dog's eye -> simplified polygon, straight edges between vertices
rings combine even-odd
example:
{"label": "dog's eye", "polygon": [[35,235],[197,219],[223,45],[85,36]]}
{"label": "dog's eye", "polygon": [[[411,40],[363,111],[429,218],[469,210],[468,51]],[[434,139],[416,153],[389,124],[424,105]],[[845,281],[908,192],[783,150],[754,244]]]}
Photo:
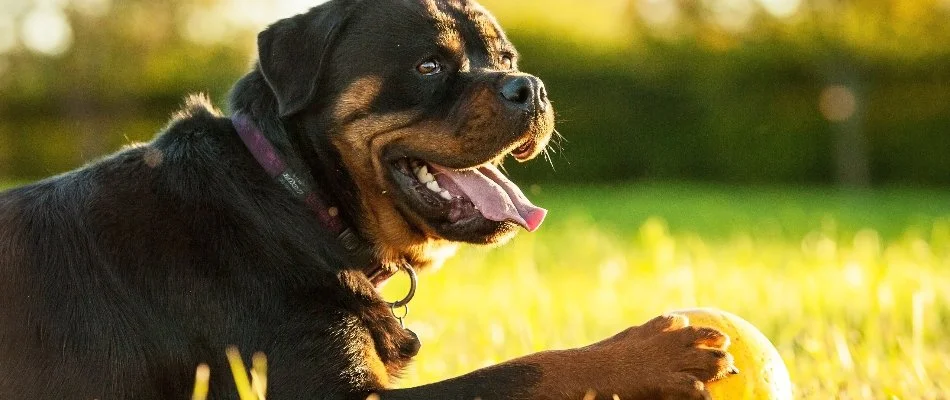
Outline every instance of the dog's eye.
{"label": "dog's eye", "polygon": [[503,68],[507,70],[509,70],[513,69],[514,61],[513,62],[513,57],[510,55],[503,55],[501,59],[501,63]]}
{"label": "dog's eye", "polygon": [[432,60],[428,60],[419,64],[416,68],[419,73],[423,75],[434,75],[442,72],[443,67],[438,61]]}

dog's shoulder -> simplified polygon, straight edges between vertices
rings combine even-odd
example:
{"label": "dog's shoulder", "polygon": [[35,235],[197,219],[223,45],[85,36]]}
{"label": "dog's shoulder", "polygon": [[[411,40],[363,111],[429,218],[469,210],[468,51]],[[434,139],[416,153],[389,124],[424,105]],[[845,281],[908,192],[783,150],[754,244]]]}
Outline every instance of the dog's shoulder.
{"label": "dog's shoulder", "polygon": [[[246,174],[257,169],[240,140],[230,119],[214,106],[206,95],[194,94],[186,98],[183,106],[173,114],[167,123],[150,142],[131,145],[103,161],[100,169],[124,175],[132,174],[151,181],[157,187],[173,191],[199,188],[210,189],[206,185],[216,186],[224,182],[245,181]],[[194,190],[189,196],[200,196],[210,190]]]}
{"label": "dog's shoulder", "polygon": [[190,133],[195,134],[199,134],[205,131],[219,127],[223,117],[222,112],[213,105],[209,97],[204,94],[199,93],[190,95],[186,97],[184,105],[181,109],[174,113],[165,130],[167,132],[185,134]]}
{"label": "dog's shoulder", "polygon": [[152,147],[161,148],[167,150],[179,150],[183,151],[192,150],[195,144],[218,142],[220,138],[233,132],[233,127],[229,119],[223,116],[222,112],[213,106],[209,98],[203,94],[194,94],[187,97],[183,107],[172,115],[170,120],[151,143]]}
{"label": "dog's shoulder", "polygon": [[200,196],[202,186],[222,181],[222,174],[234,174],[236,165],[242,164],[240,154],[243,149],[236,137],[230,120],[214,107],[206,95],[192,95],[187,98],[184,105],[170,120],[151,142],[130,144],[112,154],[91,162],[80,168],[0,193],[0,216],[19,219],[31,215],[31,209],[43,217],[69,211],[74,219],[86,216],[96,204],[107,203],[109,208],[124,202],[124,210],[133,205],[149,203],[158,192],[174,192],[186,196]]}

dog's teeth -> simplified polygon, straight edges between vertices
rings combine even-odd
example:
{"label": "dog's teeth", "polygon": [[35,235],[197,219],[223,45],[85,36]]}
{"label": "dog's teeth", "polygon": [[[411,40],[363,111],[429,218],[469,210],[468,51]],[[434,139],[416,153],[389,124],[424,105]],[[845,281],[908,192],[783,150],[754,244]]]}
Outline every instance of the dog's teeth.
{"label": "dog's teeth", "polygon": [[453,197],[452,196],[448,191],[443,189],[439,194],[440,194],[440,196],[446,200],[452,200]]}
{"label": "dog's teeth", "polygon": [[421,174],[417,174],[417,176],[418,180],[424,184],[428,184],[430,182],[435,181],[435,179],[434,175],[430,174],[425,174],[419,173]]}
{"label": "dog's teeth", "polygon": [[429,184],[427,183],[431,182],[435,180],[435,176],[428,172],[427,166],[422,166],[416,173],[417,178],[424,184]]}
{"label": "dog's teeth", "polygon": [[414,173],[414,174],[418,175],[422,170],[424,172],[422,173],[427,173],[427,167],[425,164],[421,163],[418,161],[413,161],[411,165],[411,168]]}
{"label": "dog's teeth", "polygon": [[431,191],[438,193],[440,193],[442,190],[437,181],[433,180],[427,183],[426,182],[426,187]]}
{"label": "dog's teeth", "polygon": [[435,180],[434,176],[428,172],[427,166],[423,166],[416,171],[416,176],[423,184],[427,184],[430,182]]}

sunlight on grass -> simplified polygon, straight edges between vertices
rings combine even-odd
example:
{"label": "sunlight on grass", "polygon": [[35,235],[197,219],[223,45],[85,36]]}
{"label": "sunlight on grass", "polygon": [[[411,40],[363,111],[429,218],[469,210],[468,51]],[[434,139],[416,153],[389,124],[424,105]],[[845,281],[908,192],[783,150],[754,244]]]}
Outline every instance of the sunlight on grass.
{"label": "sunlight on grass", "polygon": [[[612,187],[557,187],[533,195],[553,211],[545,226],[536,234],[523,234],[507,246],[496,249],[467,248],[440,271],[424,273],[406,324],[423,340],[422,351],[399,384],[406,387],[436,381],[536,351],[585,345],[669,310],[708,305],[733,312],[754,324],[772,340],[786,361],[799,399],[940,399],[950,391],[950,265],[950,209],[950,194],[928,191],[843,192],[830,190],[725,188],[694,185],[631,185]],[[384,288],[391,299],[405,292],[402,275]],[[266,390],[262,379],[248,385],[259,394]],[[266,368],[262,358],[255,360],[255,371]]]}
{"label": "sunlight on grass", "polygon": [[[267,358],[263,353],[255,353],[252,357],[252,364],[249,372],[245,366],[238,347],[231,346],[226,349],[226,354],[234,383],[240,400],[265,400],[267,390]],[[200,364],[196,370],[192,400],[206,400],[208,395],[210,382],[210,367],[206,364]]]}
{"label": "sunlight on grass", "polygon": [[[668,310],[698,306],[713,306],[736,313],[759,327],[775,344],[788,364],[799,398],[939,398],[950,392],[950,291],[950,217],[934,217],[925,229],[919,226],[889,240],[870,227],[845,234],[818,229],[799,236],[761,236],[739,233],[713,238],[687,232],[671,233],[664,218],[652,217],[624,229],[605,229],[583,213],[552,214],[549,224],[536,235],[522,235],[503,249],[468,249],[439,272],[424,275],[407,324],[422,338],[423,350],[401,384],[411,386],[455,376],[480,367],[539,350],[585,345]],[[715,214],[736,204],[706,207]],[[385,289],[398,294],[400,281]],[[622,208],[622,196],[613,207]],[[835,222],[824,215],[824,224]]]}

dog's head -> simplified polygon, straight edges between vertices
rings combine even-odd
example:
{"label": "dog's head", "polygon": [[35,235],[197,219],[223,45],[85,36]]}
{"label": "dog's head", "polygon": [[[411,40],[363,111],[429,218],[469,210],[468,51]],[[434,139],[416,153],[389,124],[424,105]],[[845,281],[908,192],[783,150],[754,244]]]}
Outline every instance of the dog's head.
{"label": "dog's head", "polygon": [[259,69],[278,102],[281,119],[300,131],[309,147],[323,142],[332,145],[357,191],[360,228],[386,260],[407,259],[418,265],[432,261],[435,249],[451,242],[490,244],[506,241],[521,227],[534,231],[544,217],[545,211],[535,206],[496,167],[508,154],[520,162],[532,159],[546,147],[553,130],[553,111],[541,80],[518,71],[518,54],[490,13],[472,0],[334,0],[303,14],[275,23],[259,35]]}

